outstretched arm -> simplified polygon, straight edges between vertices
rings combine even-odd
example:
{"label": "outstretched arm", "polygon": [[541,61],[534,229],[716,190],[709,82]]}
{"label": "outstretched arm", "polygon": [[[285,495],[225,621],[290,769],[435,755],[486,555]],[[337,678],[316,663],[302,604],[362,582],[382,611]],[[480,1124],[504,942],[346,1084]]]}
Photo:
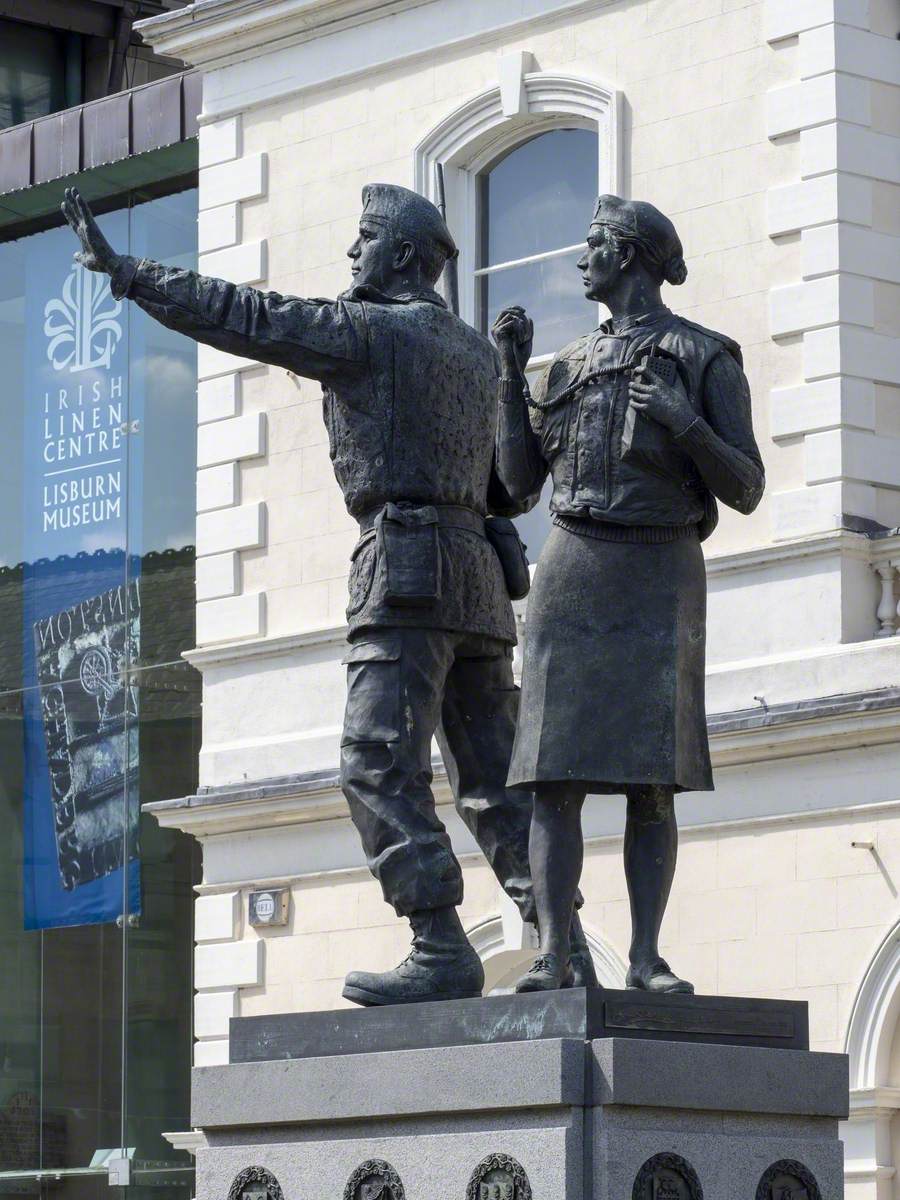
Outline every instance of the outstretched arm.
{"label": "outstretched arm", "polygon": [[538,500],[549,469],[542,452],[540,440],[531,427],[526,401],[527,387],[523,371],[530,356],[534,327],[522,308],[514,307],[502,311],[491,329],[500,354],[501,374],[499,385],[499,416],[494,468],[498,481],[511,500],[519,505],[521,511],[528,511]]}
{"label": "outstretched arm", "polygon": [[85,268],[110,274],[112,293],[118,298],[129,297],[162,324],[212,347],[326,382],[365,369],[367,342],[364,317],[360,305],[293,298],[235,285],[219,279],[116,253],[101,231],[87,205],[75,188],[66,190],[62,211],[82,244],[75,257]]}

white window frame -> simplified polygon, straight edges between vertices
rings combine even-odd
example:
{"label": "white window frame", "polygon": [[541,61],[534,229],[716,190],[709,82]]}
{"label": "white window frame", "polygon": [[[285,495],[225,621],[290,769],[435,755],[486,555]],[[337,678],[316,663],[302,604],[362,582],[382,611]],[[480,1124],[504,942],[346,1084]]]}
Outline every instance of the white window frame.
{"label": "white window frame", "polygon": [[[626,196],[621,165],[621,96],[616,90],[589,78],[543,72],[523,73],[517,101],[510,105],[509,80],[477,95],[452,112],[423,138],[414,152],[414,188],[436,202],[436,163],[443,163],[448,223],[459,248],[460,316],[474,326],[477,315],[477,280],[475,274],[479,256],[477,215],[478,175],[509,151],[540,134],[558,128],[585,128],[596,130],[599,139],[597,192]],[[533,358],[531,366],[538,367],[552,356]]]}

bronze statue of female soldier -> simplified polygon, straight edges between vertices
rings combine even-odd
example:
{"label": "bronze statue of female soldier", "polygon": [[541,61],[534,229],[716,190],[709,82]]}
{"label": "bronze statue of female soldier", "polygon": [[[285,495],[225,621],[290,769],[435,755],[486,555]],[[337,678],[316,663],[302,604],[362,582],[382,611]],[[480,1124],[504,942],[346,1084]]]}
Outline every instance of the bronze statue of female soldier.
{"label": "bronze statue of female soldier", "polygon": [[661,283],[682,284],[687,274],[681,243],[670,220],[652,205],[607,195],[599,198],[579,266],[587,299],[607,305],[611,318],[558,353],[530,396],[524,374],[531,346],[532,324],[520,307],[501,311],[493,330],[502,361],[497,467],[505,487],[518,502],[535,504],[548,473],[553,477],[553,527],[540,557],[528,607],[521,710],[508,783],[536,790],[530,852],[542,952],[517,988],[525,992],[571,986],[569,927],[583,860],[581,810],[586,793],[627,795],[624,856],[632,919],[628,986],[659,992],[692,992],[659,955],[658,937],[677,861],[674,793],[713,788],[704,705],[706,578],[700,543],[716,526],[716,498],[745,515],[754,510],[764,490],[764,472],[751,424],[750,397],[739,348],[731,339],[676,316],[661,302]]}

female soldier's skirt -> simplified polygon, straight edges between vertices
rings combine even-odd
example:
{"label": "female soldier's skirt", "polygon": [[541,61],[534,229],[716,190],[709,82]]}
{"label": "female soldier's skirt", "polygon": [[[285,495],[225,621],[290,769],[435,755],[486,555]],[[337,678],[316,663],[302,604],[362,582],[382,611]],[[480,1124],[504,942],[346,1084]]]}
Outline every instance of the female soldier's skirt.
{"label": "female soldier's skirt", "polygon": [[[713,789],[705,713],[705,564],[696,531],[680,530],[668,541],[624,541],[589,535],[600,530],[592,521],[557,517],[540,558],[528,604],[521,704],[508,784],[528,787],[537,782],[579,781],[592,793],[620,793],[633,784],[658,784],[680,791]],[[669,531],[612,529],[612,536],[665,536]]]}

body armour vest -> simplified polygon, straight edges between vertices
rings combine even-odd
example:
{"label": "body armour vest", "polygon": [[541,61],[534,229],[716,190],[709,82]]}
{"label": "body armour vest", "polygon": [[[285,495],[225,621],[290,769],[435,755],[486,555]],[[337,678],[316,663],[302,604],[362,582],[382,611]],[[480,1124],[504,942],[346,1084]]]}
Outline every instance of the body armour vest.
{"label": "body armour vest", "polygon": [[672,358],[695,414],[703,416],[703,384],[706,368],[717,354],[729,351],[740,365],[740,348],[732,340],[664,311],[656,318],[637,323],[618,335],[606,325],[568,345],[557,356],[536,386],[531,420],[553,477],[552,512],[623,524],[646,526],[700,526],[701,536],[707,536],[716,525],[716,504],[691,460],[668,431],[640,413],[637,420],[648,421],[660,445],[654,469],[621,458],[631,370],[650,354]]}

